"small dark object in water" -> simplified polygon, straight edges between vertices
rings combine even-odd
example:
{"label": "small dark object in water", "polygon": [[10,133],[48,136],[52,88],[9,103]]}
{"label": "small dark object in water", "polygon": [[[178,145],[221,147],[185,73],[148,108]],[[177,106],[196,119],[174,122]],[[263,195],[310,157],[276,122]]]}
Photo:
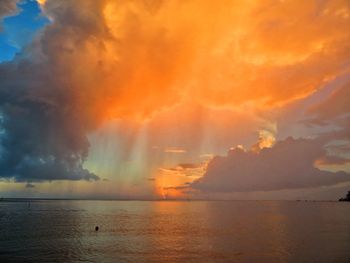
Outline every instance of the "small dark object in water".
{"label": "small dark object in water", "polygon": [[349,190],[345,198],[340,198],[339,201],[345,201],[350,202],[350,192]]}
{"label": "small dark object in water", "polygon": [[99,227],[97,226],[95,226],[95,231],[98,231],[99,229]]}

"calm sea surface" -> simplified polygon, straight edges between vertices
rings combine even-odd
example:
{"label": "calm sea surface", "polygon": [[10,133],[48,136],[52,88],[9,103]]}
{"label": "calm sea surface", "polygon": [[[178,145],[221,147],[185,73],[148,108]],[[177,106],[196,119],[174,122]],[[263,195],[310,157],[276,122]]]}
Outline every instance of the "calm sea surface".
{"label": "calm sea surface", "polygon": [[[0,262],[76,262],[80,261],[95,262],[350,262],[350,203],[324,202],[241,201],[219,201],[207,202],[201,201],[177,202],[117,201],[32,201],[29,207],[27,202],[0,202]],[[99,232],[94,231],[96,224],[100,227]]]}

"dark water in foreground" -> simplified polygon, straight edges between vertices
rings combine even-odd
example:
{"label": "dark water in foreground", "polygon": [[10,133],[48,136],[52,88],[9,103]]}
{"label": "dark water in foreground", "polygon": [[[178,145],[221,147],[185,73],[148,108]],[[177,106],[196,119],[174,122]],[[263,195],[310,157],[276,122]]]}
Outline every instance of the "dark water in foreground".
{"label": "dark water in foreground", "polygon": [[[79,261],[98,262],[350,262],[350,203],[322,202],[239,201],[191,202],[102,201],[35,201],[28,209],[28,203],[14,203],[0,202],[0,262],[75,262]],[[100,231],[94,232],[95,225],[100,225]]]}

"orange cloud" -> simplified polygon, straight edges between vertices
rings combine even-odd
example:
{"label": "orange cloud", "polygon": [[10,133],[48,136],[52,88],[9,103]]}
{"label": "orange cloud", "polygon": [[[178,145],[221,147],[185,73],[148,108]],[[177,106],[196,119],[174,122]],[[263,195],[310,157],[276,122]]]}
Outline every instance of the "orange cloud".
{"label": "orange cloud", "polygon": [[180,102],[186,98],[215,107],[249,105],[255,108],[263,108],[277,106],[309,95],[319,89],[322,85],[342,72],[350,54],[349,13],[349,5],[347,1],[327,1],[320,3],[316,1],[222,1],[218,2],[193,0],[184,2],[175,0],[167,1],[93,1],[47,1],[46,12],[55,22],[48,28],[43,36],[45,53],[58,66],[58,70],[74,90],[77,103],[92,117],[100,119],[117,118],[130,118],[144,119],[156,112]]}
{"label": "orange cloud", "polygon": [[37,0],[38,3],[40,3],[38,4],[42,6],[43,4],[44,6],[47,0]]}

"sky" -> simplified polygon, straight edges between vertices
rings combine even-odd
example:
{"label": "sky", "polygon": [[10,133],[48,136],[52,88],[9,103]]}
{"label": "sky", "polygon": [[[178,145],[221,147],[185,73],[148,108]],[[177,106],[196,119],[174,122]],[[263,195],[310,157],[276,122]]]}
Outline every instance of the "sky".
{"label": "sky", "polygon": [[350,4],[347,0],[251,0],[247,1],[173,0],[1,0],[0,8],[0,196],[9,197],[140,199],[274,199],[287,200],[302,199],[335,200],[343,196],[350,187]]}

